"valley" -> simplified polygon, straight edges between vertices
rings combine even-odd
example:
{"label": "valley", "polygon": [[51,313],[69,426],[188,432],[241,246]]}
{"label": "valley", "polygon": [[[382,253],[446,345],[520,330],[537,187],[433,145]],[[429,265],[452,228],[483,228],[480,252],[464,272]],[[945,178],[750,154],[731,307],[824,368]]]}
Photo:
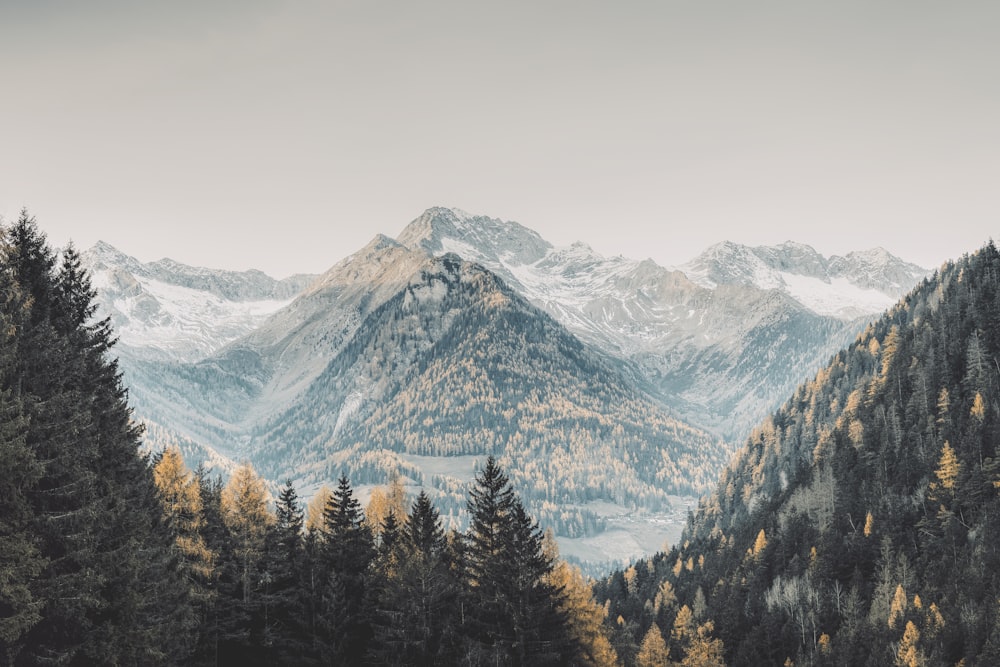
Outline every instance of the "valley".
{"label": "valley", "polygon": [[314,489],[346,472],[363,490],[398,477],[412,490],[428,489],[445,516],[464,522],[464,488],[473,469],[492,453],[511,471],[512,482],[540,522],[554,529],[567,556],[596,567],[645,555],[676,538],[685,513],[674,496],[696,497],[709,490],[738,441],[799,382],[857,334],[868,320],[927,273],[878,249],[829,259],[800,244],[755,249],[721,243],[680,268],[663,268],[652,261],[600,256],[582,242],[559,249],[517,223],[433,207],[406,226],[396,239],[381,235],[321,275],[302,275],[278,281],[254,271],[239,273],[189,267],[167,260],[144,264],[102,242],[81,255],[95,282],[101,315],[109,317],[119,334],[119,353],[136,416],[147,425],[147,442],[153,450],[179,443],[190,460],[226,474],[248,459],[274,484],[290,478],[302,489]]}

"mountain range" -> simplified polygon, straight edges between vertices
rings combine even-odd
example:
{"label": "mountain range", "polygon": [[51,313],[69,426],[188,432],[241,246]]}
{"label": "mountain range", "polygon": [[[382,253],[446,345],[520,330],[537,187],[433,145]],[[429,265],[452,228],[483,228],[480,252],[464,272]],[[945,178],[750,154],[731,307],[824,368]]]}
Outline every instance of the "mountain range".
{"label": "mountain range", "polygon": [[441,507],[459,522],[467,481],[486,454],[497,454],[537,516],[583,552],[626,558],[662,545],[663,533],[643,540],[622,527],[636,512],[654,517],[670,510],[672,495],[697,495],[711,488],[735,440],[861,330],[869,318],[891,304],[928,272],[878,249],[829,259],[798,243],[760,249],[721,243],[678,269],[617,257],[603,257],[582,243],[559,249],[517,223],[435,207],[411,222],[395,239],[380,235],[320,276],[298,275],[278,282],[257,271],[238,273],[188,267],[168,260],[144,264],[102,243],[83,253],[104,315],[110,316],[120,338],[118,349],[133,404],[154,446],[177,442],[189,458],[222,468],[246,458],[273,480],[293,478],[307,493],[345,471],[360,485],[382,483],[395,474],[433,490]]}

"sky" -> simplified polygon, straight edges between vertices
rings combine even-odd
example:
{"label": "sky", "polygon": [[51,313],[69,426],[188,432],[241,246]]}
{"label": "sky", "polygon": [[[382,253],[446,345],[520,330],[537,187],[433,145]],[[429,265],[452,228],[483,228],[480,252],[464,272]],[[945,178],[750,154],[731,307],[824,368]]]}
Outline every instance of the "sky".
{"label": "sky", "polygon": [[9,223],[26,207],[55,245],[86,247],[101,239],[146,262],[166,256],[189,264],[232,269],[259,268],[277,277],[324,270],[380,233],[393,236],[428,207],[442,205],[522,223],[559,246],[582,239],[599,252],[678,265],[723,239],[754,245],[796,240],[829,255],[878,246],[929,268],[977,248],[1000,230],[1000,2],[889,1],[535,0],[528,2],[338,0],[310,1],[0,0],[0,213]]}

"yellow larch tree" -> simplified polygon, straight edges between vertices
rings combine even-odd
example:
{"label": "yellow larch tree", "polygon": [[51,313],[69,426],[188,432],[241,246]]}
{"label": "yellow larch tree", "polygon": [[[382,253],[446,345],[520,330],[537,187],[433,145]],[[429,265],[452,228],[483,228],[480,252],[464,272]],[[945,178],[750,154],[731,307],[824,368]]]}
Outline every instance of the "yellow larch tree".
{"label": "yellow larch tree", "polygon": [[612,667],[619,664],[619,659],[605,632],[604,621],[607,615],[607,609],[594,600],[591,587],[584,578],[579,569],[558,558],[558,549],[552,531],[546,531],[543,542],[543,552],[554,561],[554,568],[547,578],[549,583],[563,590],[564,597],[559,606],[567,619],[570,634],[582,649],[583,655],[577,656],[578,664],[590,667]]}
{"label": "yellow larch tree", "polygon": [[659,627],[654,621],[643,640],[639,651],[636,657],[636,663],[637,667],[662,667],[668,664],[669,657],[666,644]]}
{"label": "yellow larch tree", "polygon": [[370,498],[365,510],[366,522],[374,535],[378,536],[381,532],[383,523],[388,515],[392,513],[400,525],[408,514],[407,499],[405,489],[398,476],[393,478],[387,487],[375,487],[372,491]]}
{"label": "yellow larch tree", "polygon": [[214,564],[214,555],[206,545],[200,532],[204,522],[202,502],[198,480],[186,466],[179,449],[175,446],[169,446],[163,452],[153,471],[154,482],[166,522],[175,537],[176,548],[182,555],[186,567],[198,577],[205,578],[210,577]]}
{"label": "yellow larch tree", "polygon": [[697,628],[696,634],[691,640],[686,650],[686,654],[680,663],[681,667],[725,667],[724,656],[724,646],[722,640],[711,637],[715,626],[710,620]]}
{"label": "yellow larch tree", "polygon": [[324,510],[332,496],[332,492],[329,487],[323,484],[316,492],[307,504],[305,526],[307,533],[315,533],[322,530],[324,523]]}
{"label": "yellow larch tree", "polygon": [[255,471],[249,463],[243,463],[233,474],[221,494],[221,507],[224,522],[229,531],[233,546],[233,552],[239,565],[244,604],[249,602],[255,581],[256,569],[263,556],[265,539],[268,527],[276,521],[268,508],[268,492],[264,481]]}
{"label": "yellow larch tree", "polygon": [[941,487],[953,493],[955,485],[960,473],[961,465],[953,449],[948,441],[945,441],[935,474]]}

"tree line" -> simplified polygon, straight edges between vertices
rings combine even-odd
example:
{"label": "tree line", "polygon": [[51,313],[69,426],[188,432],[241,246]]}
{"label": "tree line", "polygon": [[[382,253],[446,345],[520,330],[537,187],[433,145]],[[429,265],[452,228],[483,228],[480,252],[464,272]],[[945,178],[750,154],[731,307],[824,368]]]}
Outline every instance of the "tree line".
{"label": "tree line", "polygon": [[406,508],[401,485],[374,490],[367,509],[363,509],[345,475],[331,492],[322,488],[304,510],[292,483],[285,483],[271,509],[266,484],[247,463],[237,469],[226,484],[187,469],[177,448],[167,448],[152,467],[166,521],[175,537],[174,550],[182,562],[192,614],[187,620],[190,664],[282,665],[287,664],[474,665],[615,664],[616,658],[602,629],[604,613],[577,570],[558,560],[554,545],[527,513],[495,459],[489,458],[469,491],[470,526],[465,533],[444,530],[439,512],[424,491]]}

